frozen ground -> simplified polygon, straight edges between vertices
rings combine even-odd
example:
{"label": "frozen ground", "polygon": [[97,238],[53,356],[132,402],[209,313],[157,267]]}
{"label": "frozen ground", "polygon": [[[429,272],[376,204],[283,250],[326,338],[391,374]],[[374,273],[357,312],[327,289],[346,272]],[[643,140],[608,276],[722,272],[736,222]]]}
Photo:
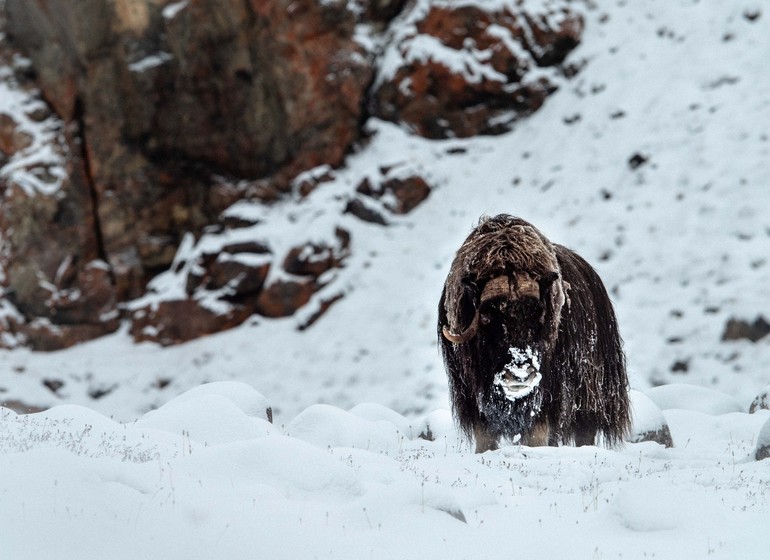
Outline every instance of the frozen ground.
{"label": "frozen ground", "polygon": [[[388,123],[372,122],[374,140],[302,203],[274,208],[260,226],[268,234],[328,236],[337,223],[352,231],[352,255],[329,287],[345,294],[310,330],[297,331],[302,319],[254,320],[234,330],[172,348],[132,344],[125,332],[55,354],[37,354],[22,349],[0,352],[0,399],[40,406],[68,405],[26,418],[3,411],[0,450],[0,539],[7,558],[88,558],[160,557],[476,558],[523,556],[606,558],[766,558],[770,549],[767,463],[750,460],[766,413],[745,414],[752,399],[770,380],[770,336],[757,342],[720,342],[728,318],[770,317],[770,94],[768,8],[756,1],[648,1],[599,3],[586,9],[586,38],[569,60],[585,66],[533,115],[504,136],[436,142],[419,139]],[[452,255],[482,213],[512,212],[534,223],[554,241],[572,247],[595,265],[613,295],[626,347],[633,386],[660,400],[677,447],[667,450],[652,443],[630,444],[621,450],[508,448],[478,458],[457,442],[449,419],[446,383],[435,343],[435,307]],[[344,195],[381,165],[421,173],[435,189],[414,212],[385,228],[340,215]],[[264,394],[276,412],[270,427],[231,395],[194,399],[153,414],[147,412],[205,381],[242,381]],[[712,389],[722,409],[697,407],[703,394],[691,389],[670,395],[651,387],[674,381]],[[432,413],[438,440],[432,443],[414,439],[416,426]],[[173,289],[173,278],[159,278],[158,290]]]}

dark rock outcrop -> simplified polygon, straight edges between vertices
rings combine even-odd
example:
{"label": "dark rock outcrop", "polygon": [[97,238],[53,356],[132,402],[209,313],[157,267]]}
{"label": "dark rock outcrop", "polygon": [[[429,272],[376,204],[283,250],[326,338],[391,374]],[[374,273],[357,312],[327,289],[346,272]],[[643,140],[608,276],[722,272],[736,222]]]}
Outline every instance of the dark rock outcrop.
{"label": "dark rock outcrop", "polygon": [[[514,119],[537,110],[556,86],[549,78],[528,76],[532,69],[560,65],[579,41],[583,30],[583,19],[566,2],[562,4],[551,3],[543,12],[526,12],[526,6],[488,11],[479,6],[466,4],[455,7],[445,2],[424,2],[415,2],[406,17],[412,29],[396,37],[389,48],[399,53],[389,57],[400,62],[384,66],[380,74],[373,100],[373,112],[384,119],[403,123],[418,134],[431,138],[464,137],[480,134],[497,134],[507,131]],[[426,44],[432,45],[426,52]]]}
{"label": "dark rock outcrop", "polygon": [[[250,228],[261,220],[226,212],[243,201],[266,207],[277,201],[302,200],[331,180],[352,148],[367,136],[363,125],[369,113],[404,124],[423,136],[446,137],[505,131],[510,120],[537,110],[554,85],[549,79],[528,77],[533,68],[558,67],[580,38],[583,22],[567,2],[551,2],[545,12],[487,11],[472,6],[454,8],[444,1],[369,0],[339,1],[295,0],[84,0],[73,4],[46,0],[7,0],[0,22],[1,79],[25,98],[11,109],[0,108],[0,294],[0,345],[11,339],[48,351],[114,331],[126,320],[135,339],[172,344],[239,324],[254,313],[270,317],[289,316],[313,300],[314,313],[307,313],[298,328],[305,328],[344,294],[326,287],[352,251],[350,233],[340,228],[321,238],[298,234],[298,239],[250,239]],[[339,208],[369,222],[387,225],[392,217],[410,212],[431,194],[431,185],[416,169],[384,169],[358,185]],[[383,58],[396,51],[398,64],[375,79],[376,55],[356,40],[356,26],[363,22],[389,42]],[[418,36],[440,45],[435,57],[419,58],[412,49]],[[169,273],[180,283],[168,294],[153,284],[153,278]],[[445,55],[466,57],[474,66],[470,74],[449,65]],[[229,232],[244,242],[227,244]],[[523,47],[510,50],[511,40]]]}
{"label": "dark rock outcrop", "polygon": [[770,409],[770,384],[763,389],[759,393],[754,399],[751,404],[749,409],[749,413],[753,414],[761,410],[765,410]]}
{"label": "dark rock outcrop", "polygon": [[216,220],[218,208],[211,204],[212,171],[247,177],[264,177],[286,166],[299,170],[325,163],[338,166],[357,135],[363,95],[372,73],[361,48],[352,39],[354,17],[342,5],[309,0],[260,2],[193,0],[183,3],[89,0],[68,6],[47,0],[8,1],[10,39],[31,57],[43,95],[65,122],[78,125],[84,160],[80,164],[97,206],[102,248],[114,272],[119,299],[140,296],[147,279],[170,264],[182,231],[196,231]]}
{"label": "dark rock outcrop", "polygon": [[731,341],[744,339],[752,342],[756,342],[761,339],[770,334],[770,324],[764,317],[760,315],[752,322],[733,318],[729,319],[725,327],[722,337],[722,341]]}

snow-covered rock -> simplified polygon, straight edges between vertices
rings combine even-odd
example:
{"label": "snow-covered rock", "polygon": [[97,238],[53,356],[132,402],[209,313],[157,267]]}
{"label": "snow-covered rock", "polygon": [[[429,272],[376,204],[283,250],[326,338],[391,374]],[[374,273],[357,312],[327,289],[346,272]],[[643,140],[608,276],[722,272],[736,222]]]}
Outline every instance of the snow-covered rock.
{"label": "snow-covered rock", "polygon": [[635,443],[647,441],[653,441],[667,447],[673,447],[673,442],[670,430],[664,415],[655,403],[645,394],[636,390],[630,390],[632,426],[628,441]]}
{"label": "snow-covered rock", "polygon": [[759,392],[752,402],[749,409],[749,413],[754,413],[760,410],[770,409],[770,385],[767,385]]}
{"label": "snow-covered rock", "polygon": [[759,461],[770,457],[770,419],[769,417],[758,434],[755,455],[756,460]]}
{"label": "snow-covered rock", "polygon": [[214,395],[223,397],[231,402],[242,411],[245,415],[266,420],[272,423],[272,408],[267,398],[247,383],[236,381],[218,381],[198,385],[173,398],[160,408],[170,409],[188,401]]}

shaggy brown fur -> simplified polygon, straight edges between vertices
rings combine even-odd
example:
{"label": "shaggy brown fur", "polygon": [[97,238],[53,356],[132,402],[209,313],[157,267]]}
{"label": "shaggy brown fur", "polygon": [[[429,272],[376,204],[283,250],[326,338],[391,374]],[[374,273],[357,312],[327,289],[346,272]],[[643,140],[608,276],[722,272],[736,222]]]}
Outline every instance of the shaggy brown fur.
{"label": "shaggy brown fur", "polygon": [[[507,215],[484,217],[459,249],[451,266],[439,304],[438,335],[449,382],[455,417],[468,436],[475,438],[477,452],[495,448],[500,437],[513,438],[518,435],[528,445],[595,444],[597,434],[610,446],[622,440],[629,428],[629,405],[624,353],[612,305],[600,278],[587,262],[567,248],[553,244],[529,222]],[[542,380],[531,394],[514,400],[507,398],[492,380],[511,360],[511,349],[528,353],[530,368],[538,365]],[[495,278],[492,288],[484,292],[485,285]],[[508,278],[509,289],[502,289],[505,283],[500,277]]]}

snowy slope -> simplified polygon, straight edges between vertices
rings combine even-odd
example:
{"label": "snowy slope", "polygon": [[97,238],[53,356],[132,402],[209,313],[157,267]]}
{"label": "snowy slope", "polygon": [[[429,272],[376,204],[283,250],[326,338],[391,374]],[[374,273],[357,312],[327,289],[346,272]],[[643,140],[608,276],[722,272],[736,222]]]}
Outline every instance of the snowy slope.
{"label": "snowy slope", "polygon": [[[40,354],[21,349],[0,352],[0,399],[58,408],[25,417],[0,409],[0,559],[49,558],[479,558],[768,558],[770,477],[767,461],[753,461],[759,431],[770,419],[768,411],[746,414],[750,401],[770,381],[770,336],[757,342],[719,342],[728,318],[770,317],[770,136],[769,10],[758,1],[637,0],[585,6],[586,38],[569,60],[584,67],[533,115],[504,136],[433,142],[416,138],[390,123],[370,122],[374,139],[304,201],[271,208],[253,235],[326,236],[339,224],[352,232],[352,255],[327,288],[345,294],[313,327],[299,332],[304,316],[281,320],[253,319],[237,329],[171,348],[132,343],[124,332],[61,352]],[[449,416],[446,383],[435,342],[436,302],[453,253],[482,213],[512,212],[534,223],[554,241],[575,249],[596,266],[612,293],[626,345],[632,383],[662,409],[676,446],[668,450],[654,443],[629,444],[619,450],[509,447],[477,457],[457,435]],[[340,213],[353,186],[382,165],[420,173],[435,187],[430,197],[412,213],[383,228]],[[177,279],[168,274],[156,280],[156,296],[174,291]],[[171,399],[207,381],[239,381],[249,385],[213,384]],[[267,402],[274,408],[275,424],[263,419]],[[419,440],[429,425],[435,441]],[[55,394],[43,383],[64,382]]]}
{"label": "snowy slope", "polygon": [[[584,9],[587,25],[584,41],[568,61],[584,68],[547,101],[545,107],[504,136],[428,142],[390,124],[370,121],[375,138],[301,204],[294,201],[268,210],[239,206],[230,212],[260,212],[261,222],[249,233],[257,239],[327,239],[338,224],[352,232],[352,256],[329,284],[328,292],[345,294],[314,327],[299,333],[304,316],[281,321],[254,319],[239,329],[170,349],[133,344],[122,334],[53,354],[33,354],[23,350],[0,353],[0,368],[14,373],[0,382],[6,398],[43,407],[61,402],[85,404],[125,421],[204,381],[231,379],[247,381],[271,397],[277,414],[290,418],[312,403],[323,402],[348,407],[362,401],[377,401],[404,414],[446,406],[446,383],[435,345],[435,307],[452,255],[482,213],[510,212],[534,223],[554,241],[572,247],[596,266],[613,295],[626,345],[633,385],[639,388],[674,380],[704,385],[729,393],[746,406],[770,376],[770,341],[720,343],[721,332],[730,316],[752,320],[761,312],[770,317],[770,173],[769,169],[770,75],[765,70],[770,37],[766,32],[768,15],[757,2],[610,2]],[[385,228],[361,222],[342,210],[355,185],[385,165],[400,173],[421,173],[435,188],[430,197],[416,210]],[[169,273],[156,279],[157,297],[175,293],[181,280]],[[56,395],[42,385],[47,380],[64,382]],[[108,394],[95,402],[89,395]]]}

